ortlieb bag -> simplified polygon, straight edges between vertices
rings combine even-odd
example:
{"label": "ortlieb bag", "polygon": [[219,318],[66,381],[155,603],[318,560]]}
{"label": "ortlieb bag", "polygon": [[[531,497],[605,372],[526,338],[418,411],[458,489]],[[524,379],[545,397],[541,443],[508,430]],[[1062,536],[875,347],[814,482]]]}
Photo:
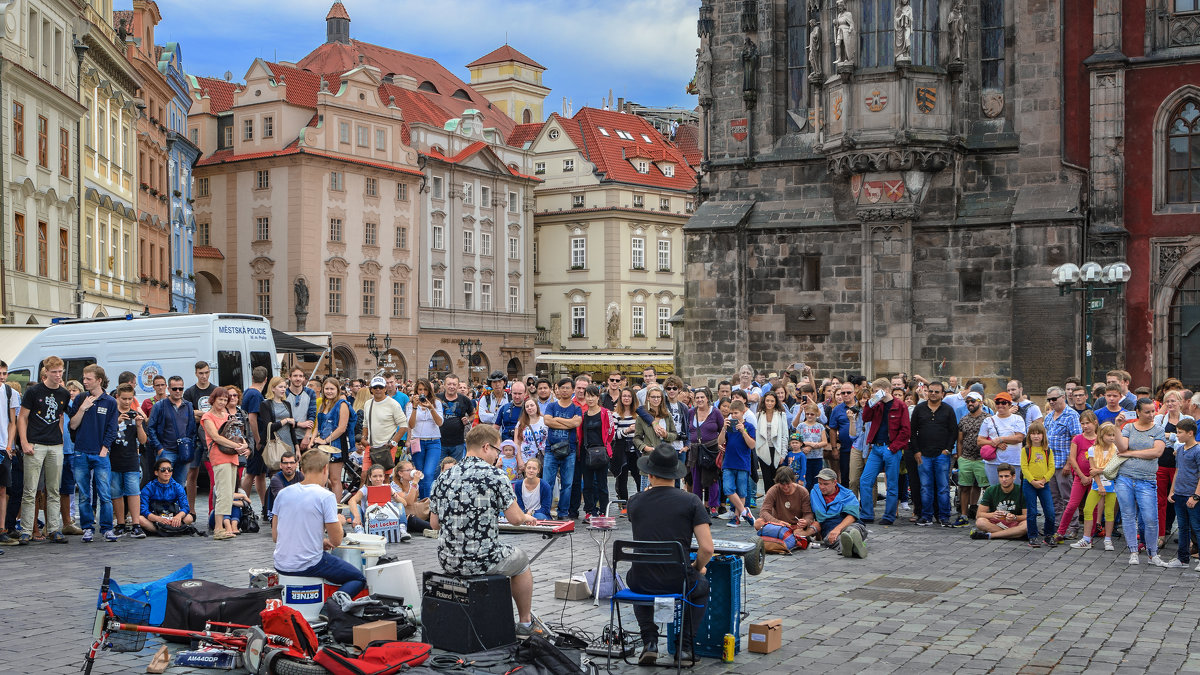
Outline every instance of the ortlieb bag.
{"label": "ortlieb bag", "polygon": [[797,548],[807,548],[807,539],[796,537],[794,531],[790,528],[775,524],[766,524],[757,534],[762,540],[765,553],[786,554]]}
{"label": "ortlieb bag", "polygon": [[[246,625],[261,625],[260,613],[265,609],[267,599],[280,599],[282,588],[278,586],[264,589],[254,588],[232,588],[208,581],[194,579],[172,582],[167,585],[167,603],[162,626],[166,628],[201,631],[208,620]],[[187,643],[188,638],[163,637],[176,642]]]}
{"label": "ortlieb bag", "polygon": [[298,659],[310,658],[315,655],[319,647],[319,641],[312,627],[295,608],[284,605],[260,612],[261,623],[264,633],[286,638],[291,641],[291,645],[287,649],[288,655]]}
{"label": "ortlieb bag", "polygon": [[351,657],[346,651],[325,645],[316,655],[314,660],[333,675],[392,675],[422,664],[430,656],[431,645],[417,642],[387,641],[372,641],[359,657]]}

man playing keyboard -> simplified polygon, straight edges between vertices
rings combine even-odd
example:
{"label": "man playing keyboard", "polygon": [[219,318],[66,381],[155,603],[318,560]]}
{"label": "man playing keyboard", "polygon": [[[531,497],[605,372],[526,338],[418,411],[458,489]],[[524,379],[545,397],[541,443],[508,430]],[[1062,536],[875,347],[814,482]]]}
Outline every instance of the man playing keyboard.
{"label": "man playing keyboard", "polygon": [[492,425],[480,425],[471,429],[465,436],[466,455],[463,461],[443,471],[434,482],[430,498],[432,528],[439,531],[438,560],[448,574],[461,576],[502,575],[510,577],[511,592],[518,611],[517,636],[543,635],[544,629],[534,624],[531,610],[533,583],[528,556],[521,549],[500,542],[497,513],[502,511],[509,523],[531,525],[538,521],[521,510],[505,473],[494,465],[499,457],[500,434]]}

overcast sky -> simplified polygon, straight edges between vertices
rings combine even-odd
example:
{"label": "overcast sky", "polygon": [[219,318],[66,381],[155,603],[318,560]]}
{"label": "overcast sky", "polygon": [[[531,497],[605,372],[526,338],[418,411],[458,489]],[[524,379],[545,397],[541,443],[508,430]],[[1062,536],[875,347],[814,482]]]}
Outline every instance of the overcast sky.
{"label": "overcast sky", "polygon": [[[546,114],[561,111],[564,96],[573,103],[575,110],[585,105],[600,106],[609,93],[646,105],[695,107],[697,98],[683,92],[694,73],[698,0],[442,0],[438,3],[412,0],[342,0],[351,18],[351,38],[435,59],[468,83],[466,64],[507,42],[547,68],[543,82],[552,89],[546,101]],[[241,81],[255,57],[296,62],[325,41],[325,17],[333,0],[157,0],[162,16],[155,38],[160,45],[172,40],[181,44],[185,69],[191,74],[217,77],[231,71],[235,81]],[[117,0],[116,9],[130,9],[132,0]]]}

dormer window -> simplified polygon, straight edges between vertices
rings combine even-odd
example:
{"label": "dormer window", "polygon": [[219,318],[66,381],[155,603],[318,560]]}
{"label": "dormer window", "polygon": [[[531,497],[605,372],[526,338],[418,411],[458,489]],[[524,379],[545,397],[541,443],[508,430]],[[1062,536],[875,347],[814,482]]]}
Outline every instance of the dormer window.
{"label": "dormer window", "polygon": [[645,160],[640,159],[635,161],[635,165],[638,172],[642,174],[647,174],[649,170],[649,163]]}
{"label": "dormer window", "polygon": [[426,80],[421,83],[418,87],[418,90],[433,93],[440,93],[434,85],[430,81]]}
{"label": "dormer window", "polygon": [[674,165],[671,163],[663,163],[659,165],[659,167],[665,177],[674,177]]}
{"label": "dormer window", "polygon": [[455,91],[452,95],[452,97],[462,100],[470,101],[472,100],[465,90],[460,88]]}

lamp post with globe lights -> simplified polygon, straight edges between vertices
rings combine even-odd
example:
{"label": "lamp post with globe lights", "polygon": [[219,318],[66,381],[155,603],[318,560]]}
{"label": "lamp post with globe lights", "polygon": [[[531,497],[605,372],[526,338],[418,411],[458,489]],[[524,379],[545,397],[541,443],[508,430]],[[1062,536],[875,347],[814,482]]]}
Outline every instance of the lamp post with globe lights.
{"label": "lamp post with globe lights", "polygon": [[1131,269],[1125,262],[1117,262],[1102,266],[1098,263],[1089,261],[1080,266],[1068,263],[1055,268],[1051,274],[1053,282],[1059,287],[1060,296],[1075,292],[1082,292],[1084,296],[1085,336],[1085,367],[1084,374],[1085,386],[1090,387],[1095,380],[1092,367],[1093,351],[1093,315],[1104,308],[1104,299],[1096,294],[1119,293],[1131,276]]}

